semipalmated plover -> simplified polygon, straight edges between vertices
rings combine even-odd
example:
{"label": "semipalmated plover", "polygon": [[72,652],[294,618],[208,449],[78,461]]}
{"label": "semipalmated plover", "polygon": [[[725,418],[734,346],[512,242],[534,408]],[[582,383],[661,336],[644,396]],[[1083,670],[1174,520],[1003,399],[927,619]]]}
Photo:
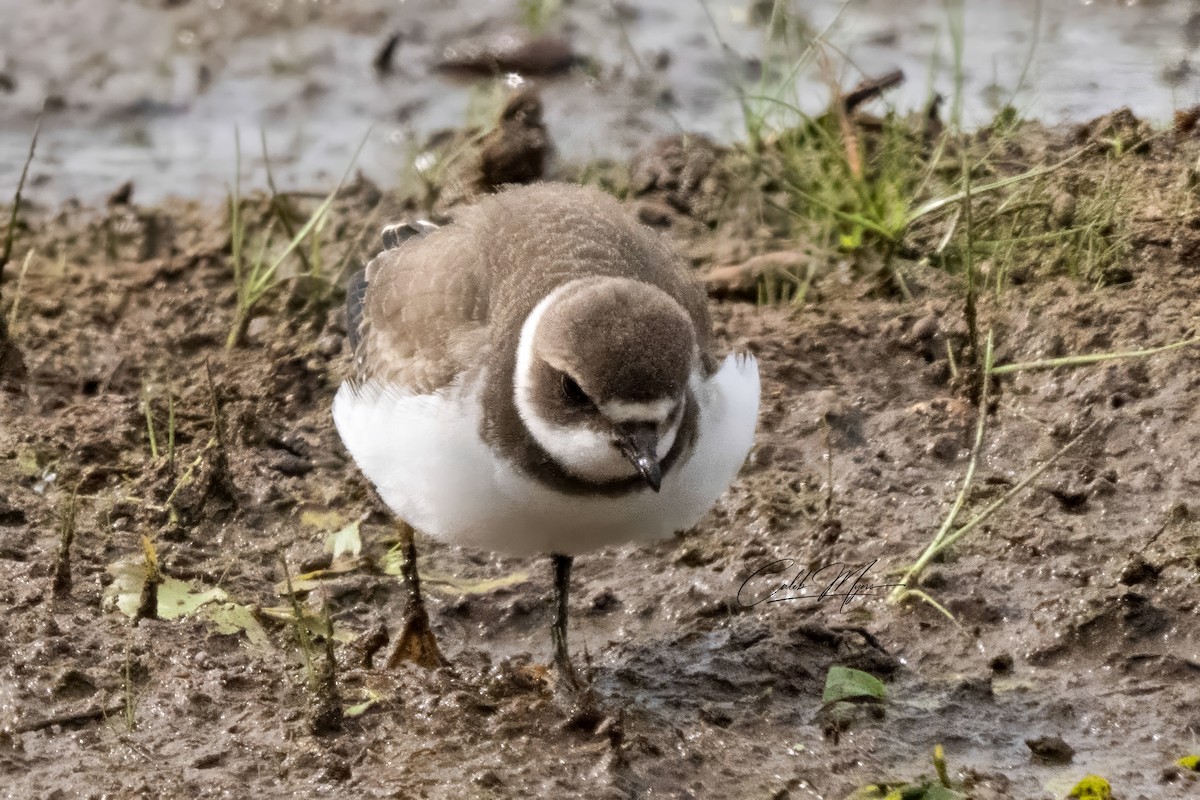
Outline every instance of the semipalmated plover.
{"label": "semipalmated plover", "polygon": [[695,525],[733,481],[753,441],[759,400],[758,364],[747,354],[715,359],[706,298],[662,236],[634,221],[615,199],[594,189],[558,183],[512,188],[462,210],[454,222],[439,229],[424,222],[385,230],[385,250],[351,281],[347,314],[357,376],[341,385],[332,408],[339,434],[358,465],[401,522],[410,602],[404,631],[390,661],[442,662],[421,600],[412,529],[453,544],[518,555],[549,554],[554,564],[556,612],[552,633],[556,664],[572,686],[578,685],[567,648],[567,598],[572,557],[607,545],[658,540]]}

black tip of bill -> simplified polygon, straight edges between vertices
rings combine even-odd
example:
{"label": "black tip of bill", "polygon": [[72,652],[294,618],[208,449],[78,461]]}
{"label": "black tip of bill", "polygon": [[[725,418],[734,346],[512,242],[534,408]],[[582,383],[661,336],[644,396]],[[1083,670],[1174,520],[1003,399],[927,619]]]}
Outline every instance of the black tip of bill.
{"label": "black tip of bill", "polygon": [[661,466],[656,458],[644,456],[640,456],[633,461],[640,475],[651,489],[655,492],[659,492],[661,487],[662,475]]}

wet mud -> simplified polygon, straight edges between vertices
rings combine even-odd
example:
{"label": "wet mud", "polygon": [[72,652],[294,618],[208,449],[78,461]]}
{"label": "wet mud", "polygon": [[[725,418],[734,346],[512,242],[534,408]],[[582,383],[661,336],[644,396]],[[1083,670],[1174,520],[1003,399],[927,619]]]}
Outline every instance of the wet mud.
{"label": "wet mud", "polygon": [[[0,398],[0,791],[6,797],[280,797],[327,792],[354,797],[843,797],[863,785],[929,777],[934,746],[943,745],[951,776],[972,799],[1061,797],[1086,773],[1105,775],[1121,798],[1188,798],[1198,776],[1175,765],[1200,739],[1195,687],[1200,676],[1200,352],[1195,347],[1073,369],[1015,372],[994,383],[978,469],[961,520],[999,499],[1081,432],[1080,442],[922,576],[919,588],[955,618],[924,602],[886,603],[887,588],[932,537],[959,490],[978,423],[960,279],[914,260],[906,269],[912,300],[881,287],[878,275],[835,269],[820,273],[805,306],[712,301],[719,341],[759,358],[764,394],[758,441],[737,483],[699,527],[653,548],[617,548],[577,559],[571,607],[574,650],[588,669],[598,709],[573,709],[549,673],[550,564],[418,542],[433,626],[450,667],[383,666],[406,600],[392,549],[397,534],[338,441],[328,410],[349,358],[340,296],[281,292],[252,315],[241,347],[224,347],[235,313],[226,210],[196,202],[143,207],[117,200],[110,206],[24,213],[15,253],[36,249],[9,332],[22,361]],[[979,303],[980,325],[997,334],[997,364],[1142,348],[1200,336],[1200,211],[1144,201],[1123,270],[1099,287],[1065,276],[1031,275]],[[736,229],[706,221],[721,149],[698,140],[689,147],[663,141],[632,165],[631,214],[651,208],[700,270],[742,264],[795,243],[737,239]],[[377,226],[414,210],[362,179],[337,195],[325,263],[353,266],[372,253]],[[886,681],[887,702],[832,721],[821,705],[825,676],[834,664],[866,671]],[[1145,198],[1173,197],[1198,150],[1192,139],[1159,138],[1138,163]],[[1027,151],[1072,146],[1095,129],[1031,131]],[[845,569],[858,577],[854,596],[811,597]],[[5,269],[5,299],[14,295],[16,260]],[[261,225],[270,207],[259,197],[248,212]],[[1108,163],[1097,155],[1077,165],[1081,176]]]}

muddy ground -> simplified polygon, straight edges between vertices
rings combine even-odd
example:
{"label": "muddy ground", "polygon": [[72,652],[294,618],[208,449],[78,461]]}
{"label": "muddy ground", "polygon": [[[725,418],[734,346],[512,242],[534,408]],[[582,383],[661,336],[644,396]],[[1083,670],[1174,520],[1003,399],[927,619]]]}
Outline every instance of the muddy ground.
{"label": "muddy ground", "polygon": [[[383,632],[396,633],[405,603],[400,580],[388,570],[393,530],[339,443],[328,409],[349,357],[338,295],[277,292],[251,321],[244,346],[223,346],[234,317],[229,235],[224,209],[201,205],[26,210],[2,289],[9,308],[29,249],[36,248],[10,328],[21,362],[10,361],[0,417],[0,793],[7,797],[675,797],[840,798],[862,785],[932,774],[931,752],[942,744],[951,776],[971,798],[1061,798],[1081,776],[1102,774],[1120,798],[1189,798],[1200,788],[1197,776],[1173,765],[1200,748],[1200,348],[1062,371],[1016,372],[995,385],[984,448],[962,520],[1004,494],[1077,434],[1083,441],[934,566],[920,587],[955,617],[954,623],[930,605],[886,603],[881,588],[844,598],[751,604],[766,584],[754,573],[784,558],[796,572],[830,564],[871,565],[863,584],[892,584],[939,527],[963,479],[977,421],[971,381],[955,377],[947,354],[966,367],[962,279],[923,263],[920,236],[909,245],[905,269],[912,300],[838,259],[817,273],[805,305],[713,301],[720,341],[756,354],[765,384],[758,442],[739,480],[698,529],[651,549],[614,549],[578,559],[572,601],[575,652],[587,649],[601,719],[582,720],[556,694],[542,667],[549,659],[549,565],[420,543],[433,621],[452,668],[383,667]],[[1181,200],[1200,147],[1165,136],[1136,158],[1144,184],[1127,253],[1104,281],[1026,274],[1000,295],[980,299],[981,327],[995,329],[999,362],[1134,349],[1200,336],[1200,210]],[[640,208],[643,217],[667,224],[700,270],[795,244],[686,219],[686,204]],[[338,196],[326,264],[354,266],[370,255],[376,221],[405,214],[403,203],[357,181]],[[834,728],[822,713],[822,689],[830,665],[853,666],[886,680],[888,699]],[[189,615],[133,622],[149,539],[163,575],[197,591],[221,590]],[[322,703],[348,712],[341,725],[315,725],[305,660],[328,671],[321,635],[304,648],[299,631],[322,627],[309,618],[328,610],[337,698],[326,673]],[[330,565],[328,534],[360,519],[362,550]],[[309,625],[297,627],[283,580],[326,570],[295,588]],[[1039,133],[1028,151],[1073,147],[1075,132]],[[1078,174],[1109,169],[1104,153],[1075,165]],[[168,617],[168,586],[161,584],[158,611]]]}

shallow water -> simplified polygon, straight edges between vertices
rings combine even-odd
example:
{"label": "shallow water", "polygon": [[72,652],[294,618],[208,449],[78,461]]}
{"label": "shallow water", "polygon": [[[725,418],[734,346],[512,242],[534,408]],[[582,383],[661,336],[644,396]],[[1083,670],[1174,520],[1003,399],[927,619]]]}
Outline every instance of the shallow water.
{"label": "shallow water", "polygon": [[[263,185],[258,131],[265,131],[278,181],[283,187],[321,189],[341,174],[366,136],[358,166],[385,187],[397,184],[419,141],[436,129],[459,126],[485,108],[491,80],[470,82],[441,76],[429,67],[446,46],[468,35],[523,29],[517,2],[450,0],[274,0],[256,4],[213,0],[0,2],[0,196],[15,186],[38,109],[51,96],[28,195],[51,204],[73,196],[93,203],[132,178],[139,202],[155,202],[170,195],[213,200],[223,195],[235,172],[234,129],[241,129],[247,184]],[[646,0],[637,3],[569,2],[549,30],[564,33],[595,66],[543,82],[548,124],[562,158],[624,157],[650,136],[683,128],[732,140],[744,131],[736,84],[752,96],[765,86],[757,76],[785,69],[766,44],[766,29],[746,0],[710,0],[711,22],[698,0]],[[1025,115],[1051,122],[1086,119],[1124,105],[1158,121],[1197,101],[1200,83],[1189,63],[1200,36],[1200,4],[1193,0],[1036,2],[1032,0],[967,0],[961,96],[963,121],[979,125],[1010,99]],[[844,87],[899,66],[909,81],[888,97],[898,109],[921,108],[934,90],[951,99],[956,93],[949,17],[942,2],[813,0],[804,4],[802,23],[809,31],[825,31],[835,75]],[[828,80],[810,66],[788,100],[811,110],[822,108],[829,94]],[[390,76],[378,78],[370,63],[391,32],[402,34]]]}

